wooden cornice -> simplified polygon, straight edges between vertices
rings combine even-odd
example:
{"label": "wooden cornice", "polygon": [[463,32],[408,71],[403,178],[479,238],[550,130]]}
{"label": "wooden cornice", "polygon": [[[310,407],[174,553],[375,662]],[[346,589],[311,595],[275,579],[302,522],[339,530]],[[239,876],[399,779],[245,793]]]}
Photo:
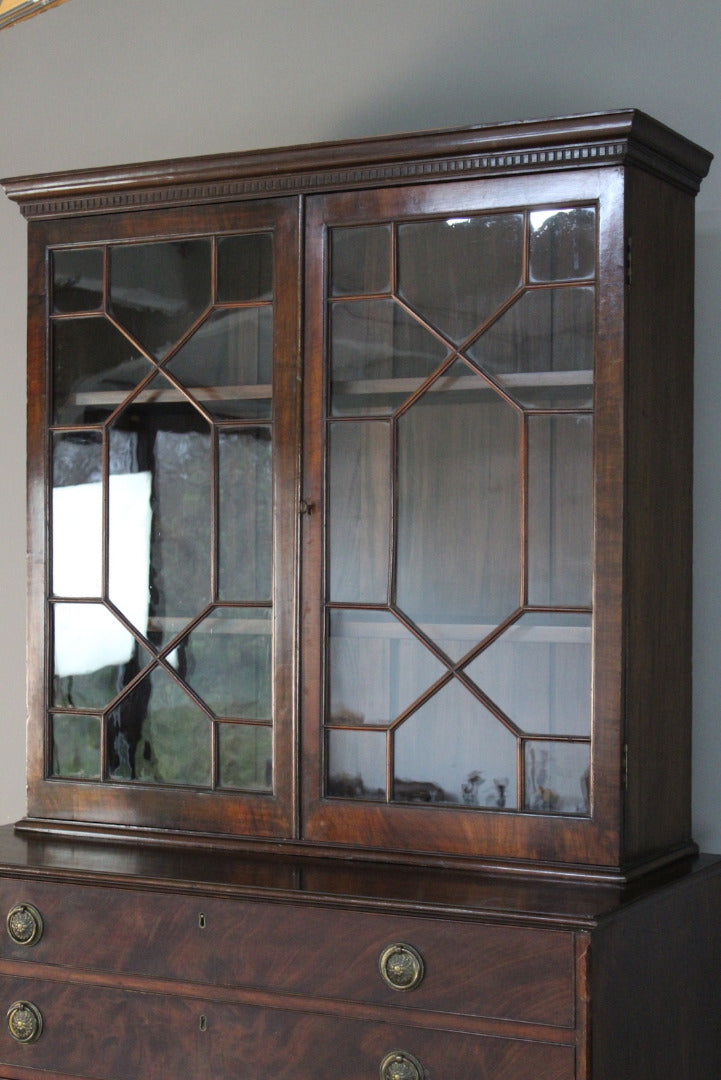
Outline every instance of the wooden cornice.
{"label": "wooden cornice", "polygon": [[4,179],[3,189],[30,219],[285,195],[455,178],[553,171],[567,168],[632,165],[654,173],[695,194],[708,170],[713,155],[638,110],[622,110],[608,113],[492,125],[198,157]]}

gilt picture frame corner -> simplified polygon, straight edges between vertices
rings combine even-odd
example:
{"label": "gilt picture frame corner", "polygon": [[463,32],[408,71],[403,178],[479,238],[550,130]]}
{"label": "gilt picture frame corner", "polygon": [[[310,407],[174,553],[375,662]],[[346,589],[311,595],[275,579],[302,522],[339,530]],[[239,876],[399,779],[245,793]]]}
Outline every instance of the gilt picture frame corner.
{"label": "gilt picture frame corner", "polygon": [[64,0],[0,0],[0,30],[15,24],[32,16],[64,2]]}

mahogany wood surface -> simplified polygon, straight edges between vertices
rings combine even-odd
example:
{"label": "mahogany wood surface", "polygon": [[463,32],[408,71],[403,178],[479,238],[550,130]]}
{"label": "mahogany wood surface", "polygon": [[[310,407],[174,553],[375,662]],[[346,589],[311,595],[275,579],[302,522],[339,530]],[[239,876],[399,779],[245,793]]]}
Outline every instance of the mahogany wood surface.
{"label": "mahogany wood surface", "polygon": [[[28,525],[29,669],[28,814],[16,827],[0,827],[0,1018],[14,1002],[32,1002],[44,1016],[41,1038],[21,1045],[0,1024],[0,1075],[5,1080],[244,1080],[263,1078],[376,1080],[385,1055],[405,1053],[420,1061],[420,1080],[710,1080],[721,1072],[721,1022],[714,988],[721,982],[721,857],[697,855],[690,831],[690,642],[693,200],[711,155],[636,110],[90,170],[4,181],[29,221]],[[519,214],[525,231],[519,292],[551,286],[530,280],[530,211],[582,206],[596,214],[596,272],[569,285],[595,289],[593,490],[581,493],[579,516],[593,516],[593,713],[590,732],[574,739],[592,747],[587,813],[532,810],[524,792],[525,760],[517,753],[517,803],[514,807],[412,804],[393,797],[393,757],[386,760],[386,797],[330,790],[325,720],[330,692],[323,642],[329,613],[327,555],[328,379],[330,229],[485,214]],[[52,482],[48,466],[52,393],[49,297],[52,250],[101,246],[107,270],[111,245],[259,231],[274,233],[274,566],[274,779],[267,795],[222,789],[216,738],[208,788],[112,780],[104,752],[99,779],[54,775],[48,715],[53,648],[47,563]],[[478,557],[452,595],[480,592],[496,547],[484,548],[482,517],[434,476],[411,487],[420,502],[441,498],[443,510],[428,528],[429,545],[455,565],[474,542]],[[337,501],[338,536],[352,553],[363,535],[362,499],[390,518],[397,508],[401,469],[367,452],[357,498],[351,488]],[[379,955],[398,942],[417,948],[426,969],[416,989],[395,991],[380,977]],[[503,521],[520,520],[519,611],[528,607],[529,480],[518,481],[520,512],[506,504]],[[15,904],[32,904],[43,916],[43,936],[30,947],[12,941],[5,917]],[[360,614],[393,610],[397,534],[373,536],[389,565],[387,602],[358,602]],[[442,429],[446,464],[474,444],[458,415]],[[569,514],[552,536],[582,560],[586,525]],[[426,388],[386,380],[369,389],[422,395]],[[505,469],[528,476],[528,438]],[[435,327],[452,363],[466,347]],[[340,717],[329,728],[363,731],[363,719]],[[445,676],[472,683],[455,657]],[[434,463],[425,429],[419,471]],[[216,592],[220,557],[217,537],[210,556]],[[514,382],[496,389],[513,407]],[[357,442],[368,448],[377,429],[367,427]],[[350,389],[369,396],[366,373]],[[588,381],[587,363],[566,384]],[[452,534],[455,517],[471,537]],[[94,388],[83,404],[103,405]],[[553,732],[559,746],[575,736]],[[354,482],[352,463],[340,486]]]}
{"label": "mahogany wood surface", "polygon": [[483,175],[557,171],[561,167],[634,162],[694,191],[709,169],[711,154],[637,109],[626,109],[613,112],[362,139],[233,154],[155,162],[6,179],[2,183],[8,195],[17,201],[27,216],[51,216],[77,212],[93,212],[168,202],[206,201],[312,189],[379,186],[410,178],[422,182],[461,172]]}
{"label": "mahogany wood surface", "polygon": [[[153,832],[170,840],[184,833],[205,845],[211,836],[252,846],[277,841],[291,850],[420,863],[431,857],[522,868],[575,866],[577,873],[623,875],[694,851],[689,828],[689,718],[690,352],[693,188],[677,171],[695,169],[699,183],[709,156],[640,115],[625,113],[515,128],[519,157],[509,168],[511,128],[401,138],[395,145],[405,166],[359,192],[355,180],[317,171],[319,163],[359,162],[391,149],[388,140],[292,151],[281,161],[280,152],[138,167],[95,174],[7,182],[7,191],[30,211],[29,624],[29,828]],[[330,226],[581,202],[597,206],[598,219],[594,520],[594,701],[590,816],[481,811],[326,798],[322,777],[326,761],[320,729],[326,691],[322,664],[325,452],[323,435],[326,239]],[[75,780],[57,777],[48,782],[49,751],[43,749],[48,629],[43,622],[45,521],[49,495],[45,470],[45,247],[112,243],[263,227],[277,229],[275,437],[275,785],[272,797]],[[247,201],[191,186],[252,177],[271,166],[275,180],[292,175],[300,196]],[[453,145],[461,156],[464,169],[427,173],[410,151],[447,155]],[[104,215],[72,202],[114,186],[117,197],[103,196]],[[43,189],[56,201],[47,221],[37,212]],[[303,442],[296,443],[299,426],[299,374],[303,381]],[[182,175],[189,185],[182,199],[168,184]],[[568,149],[548,156],[565,125]],[[485,157],[502,141],[505,165]],[[155,192],[183,205],[165,209],[145,185]],[[480,179],[457,179],[457,171],[483,172]],[[599,143],[616,130],[616,141],[602,152]],[[301,498],[312,512],[295,514]],[[300,764],[297,731],[304,728]]]}
{"label": "mahogany wood surface", "polygon": [[[215,861],[165,849],[142,852],[117,845],[24,840],[5,827],[1,832],[0,895],[3,912],[15,903],[32,903],[44,917],[43,937],[31,948],[15,945],[4,927],[0,939],[0,986],[6,1003],[29,1000],[41,1010],[45,1026],[39,1042],[21,1047],[0,1031],[0,1057],[7,1080],[45,1070],[59,1076],[187,1075],[187,1060],[203,1075],[239,1075],[224,1070],[262,1069],[268,1060],[284,1075],[288,1041],[294,1043],[296,1075],[333,1078],[339,1053],[350,1076],[373,1077],[385,1052],[402,1048],[421,1060],[430,1075],[480,1076],[499,1068],[515,1080],[536,1074],[590,1080],[652,1080],[668,1054],[682,1080],[692,1080],[718,1064],[717,1005],[708,991],[721,972],[715,913],[721,900],[721,859],[704,857],[626,889],[499,878],[424,870],[389,873],[387,869],[320,862],[318,879],[311,861],[291,860],[295,881],[270,859],[263,876],[251,856],[221,855]],[[421,986],[404,994],[385,987],[377,967],[381,949],[398,940],[417,946],[426,964]],[[103,1048],[101,1071],[88,1071],[88,1047]],[[699,974],[689,987],[688,969]],[[323,1057],[331,1043],[336,1056]]]}

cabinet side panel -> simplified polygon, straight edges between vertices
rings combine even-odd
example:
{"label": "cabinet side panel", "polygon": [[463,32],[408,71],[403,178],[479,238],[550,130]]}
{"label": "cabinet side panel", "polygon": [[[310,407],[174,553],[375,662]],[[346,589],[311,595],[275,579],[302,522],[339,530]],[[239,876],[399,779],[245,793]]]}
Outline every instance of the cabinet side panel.
{"label": "cabinet side panel", "polygon": [[661,1077],[672,1077],[676,1080],[698,1080],[721,1076],[721,1046],[718,995],[713,992],[721,980],[721,930],[718,916],[721,899],[721,875],[718,861],[706,872],[689,875],[678,884],[652,893],[651,897],[620,912],[594,933],[591,949],[591,1035],[593,1080],[657,1080]]}
{"label": "cabinet side panel", "polygon": [[692,478],[693,375],[693,197],[649,175],[632,170],[628,178],[629,282],[628,287],[627,441],[626,645],[626,704],[628,759],[625,848],[628,861],[688,842],[690,835]]}
{"label": "cabinet side panel", "polygon": [[28,241],[27,436],[27,542],[26,554],[27,592],[27,691],[28,725],[27,776],[31,790],[45,775],[44,749],[45,707],[45,659],[46,653],[44,612],[46,589],[45,577],[46,513],[45,459],[46,453],[46,238],[44,226],[35,223],[29,228]]}

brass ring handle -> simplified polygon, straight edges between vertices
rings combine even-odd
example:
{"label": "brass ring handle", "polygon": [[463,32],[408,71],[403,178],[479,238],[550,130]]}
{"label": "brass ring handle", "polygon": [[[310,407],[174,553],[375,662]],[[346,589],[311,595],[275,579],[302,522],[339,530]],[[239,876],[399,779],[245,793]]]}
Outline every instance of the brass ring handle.
{"label": "brass ring handle", "polygon": [[7,1024],[9,1033],[13,1039],[21,1043],[31,1043],[39,1040],[43,1027],[43,1019],[39,1009],[34,1004],[24,1001],[17,1001],[10,1006],[7,1013]]}
{"label": "brass ring handle", "polygon": [[425,1072],[419,1061],[411,1054],[405,1051],[392,1051],[383,1058],[380,1067],[380,1080],[424,1080]]}
{"label": "brass ring handle", "polygon": [[9,936],[15,944],[26,946],[33,946],[39,941],[43,933],[43,920],[38,910],[32,905],[28,903],[20,903],[12,907],[7,916],[6,924]]}
{"label": "brass ring handle", "polygon": [[412,946],[405,943],[393,943],[384,949],[379,958],[379,968],[382,977],[387,986],[396,991],[409,991],[417,987],[423,979],[425,972],[424,964],[421,954]]}

